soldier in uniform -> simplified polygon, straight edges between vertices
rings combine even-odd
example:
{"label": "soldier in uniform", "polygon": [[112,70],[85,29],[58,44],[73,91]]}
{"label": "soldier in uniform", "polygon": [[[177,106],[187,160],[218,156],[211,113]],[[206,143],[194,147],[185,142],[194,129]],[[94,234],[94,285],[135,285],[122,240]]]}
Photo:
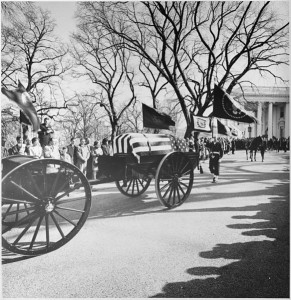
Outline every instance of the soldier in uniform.
{"label": "soldier in uniform", "polygon": [[214,137],[209,145],[210,156],[209,163],[209,167],[210,171],[213,175],[213,181],[211,182],[216,183],[218,180],[220,163],[220,160],[223,156],[223,149],[220,142],[218,141],[216,137]]}

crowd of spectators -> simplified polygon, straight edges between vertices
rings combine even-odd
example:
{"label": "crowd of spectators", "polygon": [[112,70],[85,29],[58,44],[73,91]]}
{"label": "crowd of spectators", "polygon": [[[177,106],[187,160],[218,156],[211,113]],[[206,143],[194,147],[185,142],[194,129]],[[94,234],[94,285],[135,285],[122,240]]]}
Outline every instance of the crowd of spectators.
{"label": "crowd of spectators", "polygon": [[17,136],[15,145],[8,149],[5,147],[6,140],[2,138],[1,154],[2,158],[12,155],[28,155],[39,159],[42,158],[46,158],[59,159],[75,165],[77,167],[89,178],[96,179],[98,171],[98,157],[101,155],[113,155],[111,144],[106,137],[102,141],[98,140],[91,145],[89,139],[85,138],[80,139],[80,143],[76,144],[76,139],[72,138],[69,145],[61,147],[59,147],[57,139],[50,137],[42,146],[38,137],[33,137],[31,140],[26,137],[24,142],[22,136]]}
{"label": "crowd of spectators", "polygon": [[[6,140],[2,138],[2,145],[1,150],[2,158],[11,155],[15,155],[19,154],[32,156],[36,158],[47,158],[60,159],[69,163],[73,164],[77,167],[90,179],[96,179],[98,175],[98,158],[102,155],[113,155],[112,144],[106,137],[102,141],[98,140],[91,145],[89,138],[82,138],[78,145],[75,138],[71,138],[70,142],[67,146],[59,147],[58,140],[54,138],[54,132],[49,123],[47,117],[41,127],[38,137],[33,137],[31,140],[26,137],[17,136],[15,145],[8,149],[5,146]],[[202,137],[200,138],[194,138],[194,131],[186,141],[187,142],[189,151],[198,152],[199,154],[200,161],[203,161],[209,158],[211,138]],[[254,138],[241,139],[224,137],[226,138],[219,137],[218,140],[222,147],[224,154],[234,154],[236,150],[245,150]],[[279,139],[275,137],[269,140],[263,137],[266,144],[267,145],[266,150],[275,151],[279,152],[281,149],[285,152],[290,149],[290,142],[289,138],[281,138]]]}
{"label": "crowd of spectators", "polygon": [[98,157],[101,155],[113,155],[111,144],[107,138],[105,138],[101,141],[97,139],[91,146],[89,138],[81,138],[78,145],[75,138],[71,138],[69,145],[61,147],[58,144],[58,140],[54,136],[54,131],[51,126],[47,117],[41,125],[38,133],[38,137],[34,137],[30,139],[26,136],[16,136],[16,144],[9,148],[6,147],[6,139],[2,137],[1,157],[3,158],[12,155],[25,155],[32,156],[38,159],[43,158],[59,159],[75,165],[77,167],[89,178],[96,179],[98,171]]}

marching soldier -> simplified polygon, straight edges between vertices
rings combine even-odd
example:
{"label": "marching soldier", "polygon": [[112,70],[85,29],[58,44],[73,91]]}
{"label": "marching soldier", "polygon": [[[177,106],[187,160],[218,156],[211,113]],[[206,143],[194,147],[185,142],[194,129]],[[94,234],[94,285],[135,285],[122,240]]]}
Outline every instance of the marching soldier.
{"label": "marching soldier", "polygon": [[220,142],[218,141],[216,137],[214,137],[209,145],[210,154],[209,165],[210,172],[213,174],[213,179],[212,183],[216,183],[218,181],[220,162],[220,160],[223,156],[223,149]]}

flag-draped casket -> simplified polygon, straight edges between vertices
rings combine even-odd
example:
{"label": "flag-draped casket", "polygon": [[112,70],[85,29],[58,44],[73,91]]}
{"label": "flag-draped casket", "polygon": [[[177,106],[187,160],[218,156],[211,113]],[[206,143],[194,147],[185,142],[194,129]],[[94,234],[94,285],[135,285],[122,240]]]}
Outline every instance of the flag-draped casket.
{"label": "flag-draped casket", "polygon": [[148,176],[148,174],[154,174],[156,170],[155,169],[159,164],[161,160],[165,155],[174,151],[183,152],[188,151],[188,145],[185,139],[181,139],[167,134],[152,134],[132,133],[128,133],[117,136],[112,143],[114,156],[107,156],[103,155],[99,157],[98,165],[100,173],[105,175],[105,176],[114,180],[123,180],[126,176],[127,172],[134,172],[136,176]]}
{"label": "flag-draped casket", "polygon": [[171,135],[163,134],[153,134],[131,133],[123,134],[116,137],[113,142],[113,154],[125,154],[132,153],[139,161],[140,157],[154,155],[164,155],[173,151],[180,151],[184,152],[187,151],[187,144],[185,140],[177,138]]}

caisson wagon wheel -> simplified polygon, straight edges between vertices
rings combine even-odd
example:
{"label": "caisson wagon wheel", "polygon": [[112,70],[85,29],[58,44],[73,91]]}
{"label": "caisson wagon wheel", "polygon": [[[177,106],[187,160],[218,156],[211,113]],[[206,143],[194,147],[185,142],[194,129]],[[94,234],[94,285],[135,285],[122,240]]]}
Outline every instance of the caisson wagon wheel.
{"label": "caisson wagon wheel", "polygon": [[181,152],[173,152],[166,155],[161,161],[157,169],[155,179],[155,187],[157,196],[160,202],[165,206],[169,208],[173,208],[178,206],[185,202],[189,195],[191,191],[194,177],[193,166],[191,162],[187,156]]}
{"label": "caisson wagon wheel", "polygon": [[130,180],[126,181],[121,180],[115,182],[118,189],[121,193],[129,197],[136,197],[144,193],[147,189],[150,184],[151,180],[151,178],[131,178]]}
{"label": "caisson wagon wheel", "polygon": [[13,252],[26,255],[35,255],[47,253],[57,249],[66,243],[76,235],[83,225],[89,213],[91,202],[91,191],[90,186],[86,178],[80,170],[74,166],[66,162],[53,159],[41,159],[26,162],[13,169],[4,176],[2,182],[2,246],[7,249]]}

